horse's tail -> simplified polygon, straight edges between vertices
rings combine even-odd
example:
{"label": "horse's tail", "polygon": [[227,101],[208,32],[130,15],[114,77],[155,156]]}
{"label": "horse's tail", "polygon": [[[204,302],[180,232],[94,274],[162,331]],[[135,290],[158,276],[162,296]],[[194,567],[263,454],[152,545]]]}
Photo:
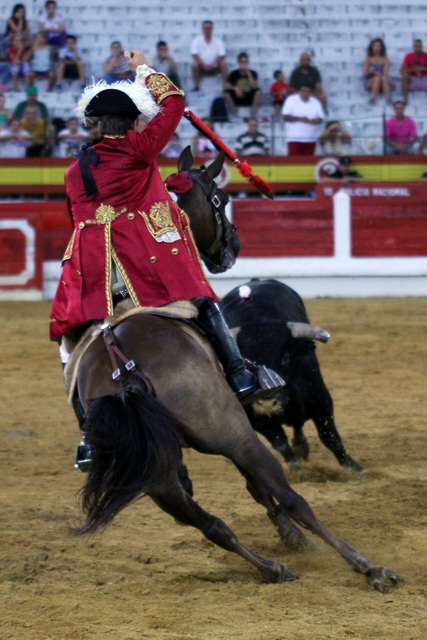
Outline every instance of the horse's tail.
{"label": "horse's tail", "polygon": [[85,429],[92,452],[92,461],[86,482],[81,491],[82,506],[87,518],[83,524],[73,531],[78,534],[94,533],[98,529],[107,525],[119,511],[139,496],[149,493],[151,488],[164,486],[177,471],[180,461],[179,433],[181,425],[177,419],[161,402],[147,392],[141,379],[131,373],[122,384],[122,391],[116,395],[108,395],[90,402]]}

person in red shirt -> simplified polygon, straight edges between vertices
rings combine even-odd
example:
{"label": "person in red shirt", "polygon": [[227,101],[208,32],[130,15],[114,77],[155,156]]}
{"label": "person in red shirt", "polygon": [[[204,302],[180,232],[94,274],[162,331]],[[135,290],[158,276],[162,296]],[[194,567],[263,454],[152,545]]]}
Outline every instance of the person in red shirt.
{"label": "person in red shirt", "polygon": [[292,90],[289,84],[286,82],[284,74],[281,70],[274,71],[273,77],[275,81],[272,84],[270,88],[270,92],[273,98],[273,102],[275,109],[274,114],[276,118],[280,116],[282,107],[286,97],[292,93]]}
{"label": "person in red shirt", "polygon": [[[135,307],[157,307],[181,300],[192,300],[195,304],[195,314],[207,329],[231,387],[238,397],[244,400],[266,396],[266,388],[260,389],[257,375],[248,370],[215,302],[218,298],[207,281],[191,233],[187,216],[170,197],[162,180],[156,161],[157,157],[173,135],[184,112],[183,93],[165,75],[148,68],[144,53],[125,51],[125,57],[130,67],[137,75],[134,83],[121,82],[110,85],[102,81],[85,89],[76,109],[77,115],[84,119],[98,116],[100,139],[82,149],[79,157],[68,169],[65,176],[67,200],[74,230],[63,258],[62,271],[52,306],[50,321],[50,338],[61,342],[60,349],[63,365],[68,361],[73,344],[90,322],[112,316],[116,302],[128,298]],[[141,113],[150,121],[142,132],[135,131],[134,124]]]}
{"label": "person in red shirt", "polygon": [[402,75],[402,92],[405,103],[407,105],[409,91],[418,90],[427,91],[427,53],[423,51],[423,42],[419,39],[415,39],[413,43],[413,52],[409,53],[404,57],[400,71]]}
{"label": "person in red shirt", "polygon": [[10,64],[10,71],[12,83],[11,91],[19,91],[19,75],[23,75],[27,87],[29,85],[31,70],[29,60],[31,53],[29,48],[24,45],[22,34],[18,33],[12,37],[11,45],[7,51],[7,59]]}

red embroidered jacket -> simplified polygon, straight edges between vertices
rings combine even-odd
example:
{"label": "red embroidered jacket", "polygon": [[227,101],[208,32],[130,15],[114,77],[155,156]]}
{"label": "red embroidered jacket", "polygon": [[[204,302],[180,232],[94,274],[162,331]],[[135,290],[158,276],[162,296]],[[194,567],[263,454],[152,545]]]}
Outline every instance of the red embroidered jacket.
{"label": "red embroidered jacket", "polygon": [[[180,92],[169,82],[162,95],[153,94],[157,102],[162,102],[162,111],[155,116],[142,133],[131,131],[123,138],[105,137],[93,146],[99,157],[98,165],[90,167],[99,193],[87,198],[78,161],[72,164],[66,172],[65,182],[74,231],[64,256],[62,272],[52,307],[50,325],[50,339],[55,339],[84,322],[104,318],[112,313],[111,273],[114,262],[135,305],[140,306],[160,306],[173,301],[203,296],[218,300],[206,279],[191,235],[187,216],[171,199],[165,187],[155,160],[172,136],[183,114],[184,102]],[[165,77],[161,75],[161,82],[165,85]]]}

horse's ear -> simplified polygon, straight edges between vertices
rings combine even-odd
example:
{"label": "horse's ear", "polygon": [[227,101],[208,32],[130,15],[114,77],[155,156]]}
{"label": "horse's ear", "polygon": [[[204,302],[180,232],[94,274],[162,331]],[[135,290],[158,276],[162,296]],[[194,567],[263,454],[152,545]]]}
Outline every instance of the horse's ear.
{"label": "horse's ear", "polygon": [[213,162],[207,167],[206,171],[207,177],[211,180],[218,176],[222,169],[224,163],[225,157],[224,153],[220,152]]}
{"label": "horse's ear", "polygon": [[183,171],[188,171],[191,169],[193,162],[193,155],[191,151],[191,146],[189,145],[182,151],[178,160],[178,172]]}

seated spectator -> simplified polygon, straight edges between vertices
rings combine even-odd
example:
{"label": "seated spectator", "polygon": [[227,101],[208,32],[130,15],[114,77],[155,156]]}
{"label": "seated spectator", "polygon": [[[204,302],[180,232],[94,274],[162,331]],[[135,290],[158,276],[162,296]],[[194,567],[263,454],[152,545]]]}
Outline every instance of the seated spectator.
{"label": "seated spectator", "polygon": [[5,91],[8,89],[8,85],[10,78],[10,64],[7,59],[7,50],[4,44],[3,38],[0,38],[0,91]]}
{"label": "seated spectator", "polygon": [[300,64],[292,72],[290,78],[289,83],[293,91],[297,93],[302,86],[307,86],[311,88],[313,96],[317,98],[321,103],[326,114],[327,112],[327,98],[323,90],[321,74],[317,68],[311,64],[311,57],[309,53],[303,52],[300,56]]}
{"label": "seated spectator", "polygon": [[82,144],[88,140],[89,136],[88,131],[82,128],[77,117],[70,117],[67,121],[67,128],[60,130],[56,137],[58,144],[57,156],[62,158],[73,157],[77,157],[79,153]]}
{"label": "seated spectator", "polygon": [[57,8],[57,4],[55,0],[46,0],[45,5],[45,12],[39,22],[39,30],[45,34],[47,44],[54,47],[55,52],[61,47],[65,46],[67,34],[65,22],[56,12]]}
{"label": "seated spectator", "polygon": [[258,86],[258,77],[257,73],[249,68],[249,57],[247,53],[243,52],[238,55],[238,69],[234,70],[230,73],[224,86],[224,96],[227,106],[232,117],[236,118],[237,114],[237,107],[242,106],[251,106],[251,116],[255,118],[261,102],[261,91]]}
{"label": "seated spectator", "polygon": [[80,81],[80,89],[83,90],[86,85],[86,74],[84,62],[82,60],[78,49],[77,48],[77,37],[69,34],[66,39],[66,46],[60,49],[58,59],[59,57],[56,82],[56,90],[61,91],[63,79],[73,81],[79,79]]}
{"label": "seated spectator", "polygon": [[293,94],[287,98],[283,106],[282,111],[283,118],[286,123],[286,133],[288,152],[289,155],[313,155],[315,150],[318,137],[317,130],[319,124],[323,121],[325,117],[322,106],[319,100],[311,95],[311,87],[302,85],[297,93]]}
{"label": "seated spectator", "polygon": [[46,36],[40,32],[35,35],[31,49],[30,68],[31,66],[30,80],[30,84],[34,85],[37,80],[44,79],[48,79],[48,91],[52,90],[55,80],[55,75],[53,69],[53,58],[52,49],[46,42]]}
{"label": "seated spectator", "polygon": [[274,107],[274,116],[277,117],[280,115],[284,102],[286,98],[292,92],[290,85],[286,82],[284,74],[281,70],[276,70],[273,75],[274,81],[270,88],[270,93],[272,94]]}
{"label": "seated spectator", "polygon": [[200,87],[200,81],[202,76],[209,76],[221,74],[224,81],[226,80],[228,73],[228,67],[225,58],[225,48],[224,43],[220,39],[213,36],[213,22],[209,20],[205,20],[202,24],[202,35],[198,36],[193,40],[191,45],[192,65],[192,72],[194,84],[193,91],[199,91]]}
{"label": "seated spectator", "polygon": [[366,182],[365,178],[359,173],[352,168],[353,163],[351,158],[347,156],[344,156],[339,159],[339,165],[337,169],[332,173],[327,176],[321,178],[321,182],[338,183],[345,184],[349,184],[357,182]]}
{"label": "seated spectator", "polygon": [[13,115],[13,117],[21,119],[23,116],[25,110],[28,105],[35,105],[37,108],[37,116],[44,118],[49,118],[49,112],[46,106],[43,102],[37,100],[38,95],[38,91],[37,87],[33,86],[29,86],[26,90],[27,100],[20,102],[15,108]]}
{"label": "seated spectator", "polygon": [[171,139],[164,149],[161,151],[160,156],[170,158],[179,158],[183,150],[183,147],[180,140],[178,133],[174,133]]}
{"label": "seated spectator", "polygon": [[109,84],[122,80],[133,80],[135,76],[128,65],[126,61],[121,43],[118,41],[113,41],[110,46],[111,48],[111,55],[104,62],[104,80]]}
{"label": "seated spectator", "polygon": [[405,104],[407,104],[409,91],[414,91],[418,90],[427,91],[427,53],[423,51],[423,42],[419,39],[415,39],[413,43],[413,52],[409,53],[404,57],[400,71],[402,76],[402,92]]}
{"label": "seated spectator", "polygon": [[[218,151],[211,141],[198,131],[193,138],[191,145],[192,154],[194,158],[214,158],[218,155]],[[202,121],[212,130],[214,130],[214,126],[212,122],[209,118],[203,118]]]}
{"label": "seated spectator", "polygon": [[386,124],[386,154],[409,154],[414,152],[413,147],[414,143],[418,140],[416,123],[413,119],[405,115],[405,103],[401,100],[396,100],[393,105],[395,115],[387,119]]}
{"label": "seated spectator", "polygon": [[45,151],[46,141],[46,130],[47,124],[46,119],[38,116],[36,105],[28,105],[24,112],[24,116],[21,120],[21,127],[30,134],[30,144],[27,149],[27,157],[39,157],[47,155]]}
{"label": "seated spectator", "polygon": [[0,129],[3,128],[7,127],[9,121],[12,116],[11,112],[6,108],[6,99],[4,94],[0,93]]}
{"label": "seated spectator", "polygon": [[326,123],[325,128],[319,139],[319,144],[322,154],[327,155],[347,155],[352,141],[351,135],[346,130],[338,121],[330,121]]}
{"label": "seated spectator", "polygon": [[159,41],[156,45],[156,53],[149,65],[151,68],[168,76],[173,83],[179,88],[183,88],[178,74],[178,69],[177,64],[169,53],[167,42]]}
{"label": "seated spectator", "polygon": [[269,154],[270,147],[268,139],[264,134],[258,131],[258,122],[256,118],[249,118],[247,123],[248,125],[248,130],[244,133],[238,136],[235,147],[237,153],[242,156],[268,156]]}
{"label": "seated spectator", "polygon": [[17,118],[12,118],[7,126],[0,129],[0,158],[24,158],[26,155],[27,147],[29,146],[31,138],[30,134],[26,131],[22,129],[20,120]]}
{"label": "seated spectator", "polygon": [[7,51],[7,58],[10,65],[10,71],[12,83],[11,91],[19,91],[19,77],[23,76],[26,86],[29,86],[30,82],[30,76],[31,70],[29,62],[30,55],[30,49],[24,46],[22,36],[19,34],[15,34],[12,38],[10,46]]}
{"label": "seated spectator", "polygon": [[371,96],[368,103],[372,106],[375,105],[377,97],[381,92],[386,99],[387,104],[391,104],[391,90],[388,75],[389,77],[390,62],[387,56],[386,48],[382,39],[377,38],[371,41],[367,49],[367,54],[364,61],[363,70],[363,74],[365,81],[365,88],[369,91]]}
{"label": "seated spectator", "polygon": [[7,19],[4,39],[5,47],[7,48],[11,46],[13,36],[17,34],[21,35],[24,46],[28,48],[31,44],[31,34],[29,24],[26,18],[26,10],[24,4],[15,4],[12,10],[11,16]]}

